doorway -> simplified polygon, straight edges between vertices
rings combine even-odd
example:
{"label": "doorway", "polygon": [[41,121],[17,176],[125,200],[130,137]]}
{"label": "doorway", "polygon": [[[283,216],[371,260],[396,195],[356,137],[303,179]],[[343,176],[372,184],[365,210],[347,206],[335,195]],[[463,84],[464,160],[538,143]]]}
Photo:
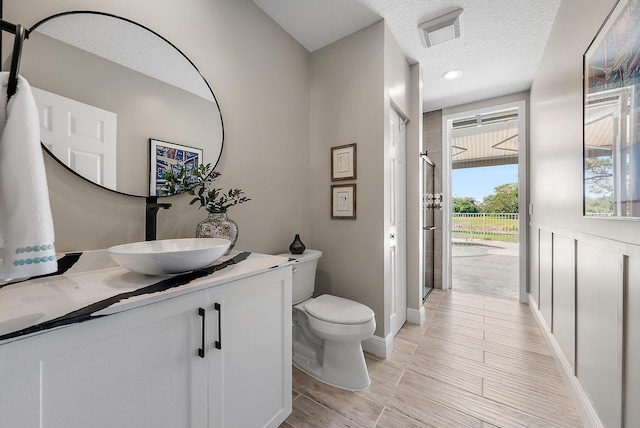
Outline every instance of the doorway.
{"label": "doorway", "polygon": [[462,112],[443,116],[443,187],[446,208],[443,217],[443,260],[444,276],[443,288],[476,292],[499,297],[516,298],[522,302],[527,303],[526,282],[527,193],[526,168],[526,120],[525,101]]}

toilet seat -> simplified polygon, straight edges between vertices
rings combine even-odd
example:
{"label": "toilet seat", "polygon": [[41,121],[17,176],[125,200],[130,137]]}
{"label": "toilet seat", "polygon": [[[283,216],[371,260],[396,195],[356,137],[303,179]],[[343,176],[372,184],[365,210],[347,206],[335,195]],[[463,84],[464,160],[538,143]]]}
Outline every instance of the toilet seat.
{"label": "toilet seat", "polygon": [[348,325],[364,324],[374,319],[374,313],[369,307],[357,302],[335,296],[324,294],[308,302],[304,307],[307,313],[316,319],[330,323]]}

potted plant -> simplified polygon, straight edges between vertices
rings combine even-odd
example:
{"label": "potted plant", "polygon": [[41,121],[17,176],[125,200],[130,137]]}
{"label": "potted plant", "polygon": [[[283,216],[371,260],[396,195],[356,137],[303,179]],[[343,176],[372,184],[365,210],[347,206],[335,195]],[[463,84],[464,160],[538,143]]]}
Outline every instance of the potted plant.
{"label": "potted plant", "polygon": [[231,251],[237,241],[238,233],[238,224],[227,216],[228,208],[251,200],[245,196],[243,189],[232,188],[225,192],[220,188],[213,187],[213,182],[222,174],[212,170],[211,164],[204,165],[202,164],[197,167],[190,169],[182,167],[166,171],[162,174],[165,181],[162,191],[163,195],[171,195],[186,192],[195,196],[190,202],[190,206],[199,202],[199,208],[204,207],[208,213],[208,217],[196,226],[196,237],[203,238],[223,238],[228,239],[232,242],[227,253]]}

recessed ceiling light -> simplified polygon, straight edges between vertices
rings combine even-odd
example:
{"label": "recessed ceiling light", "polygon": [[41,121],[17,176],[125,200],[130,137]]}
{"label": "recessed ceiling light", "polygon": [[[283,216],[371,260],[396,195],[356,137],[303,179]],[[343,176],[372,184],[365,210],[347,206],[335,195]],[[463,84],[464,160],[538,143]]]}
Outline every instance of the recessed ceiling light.
{"label": "recessed ceiling light", "polygon": [[418,26],[419,32],[422,42],[425,47],[430,47],[461,37],[459,16],[464,11],[461,8],[454,11],[428,21],[422,23]]}
{"label": "recessed ceiling light", "polygon": [[448,80],[452,80],[457,78],[461,76],[462,75],[462,71],[457,69],[453,69],[446,72],[442,75],[442,77]]}

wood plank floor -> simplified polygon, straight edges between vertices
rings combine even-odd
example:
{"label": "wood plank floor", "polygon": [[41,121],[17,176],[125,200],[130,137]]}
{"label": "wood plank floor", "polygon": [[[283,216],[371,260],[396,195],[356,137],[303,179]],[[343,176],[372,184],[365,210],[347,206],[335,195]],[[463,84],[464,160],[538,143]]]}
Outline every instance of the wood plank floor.
{"label": "wood plank floor", "polygon": [[515,301],[468,293],[434,290],[425,303],[427,321],[421,326],[406,323],[396,337],[392,355],[384,360],[365,354],[372,383],[366,391],[352,392],[326,385],[293,368],[293,412],[280,428],[320,427],[325,428],[352,427],[356,428],[385,427],[480,427],[583,427],[552,355],[528,307]]}

